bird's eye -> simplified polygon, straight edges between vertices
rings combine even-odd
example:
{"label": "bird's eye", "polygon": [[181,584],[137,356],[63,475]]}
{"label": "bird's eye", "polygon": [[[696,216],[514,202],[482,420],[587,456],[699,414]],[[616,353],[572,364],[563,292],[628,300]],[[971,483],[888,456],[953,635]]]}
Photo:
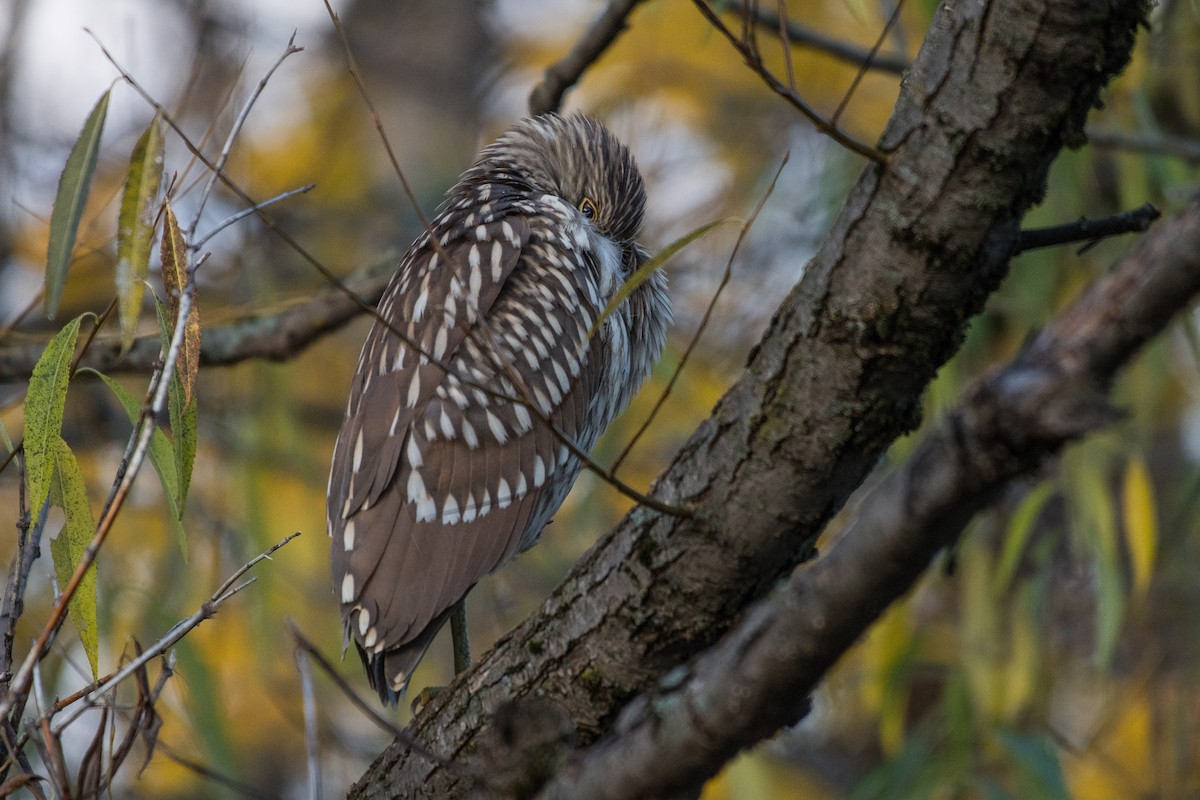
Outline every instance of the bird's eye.
{"label": "bird's eye", "polygon": [[585,218],[591,220],[596,218],[598,212],[595,202],[586,196],[578,203],[578,208]]}

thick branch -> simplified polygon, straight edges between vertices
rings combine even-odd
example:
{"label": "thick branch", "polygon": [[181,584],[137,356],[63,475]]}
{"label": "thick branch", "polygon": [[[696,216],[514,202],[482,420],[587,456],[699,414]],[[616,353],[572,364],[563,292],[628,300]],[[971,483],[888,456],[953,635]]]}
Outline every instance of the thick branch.
{"label": "thick branch", "polygon": [[[511,700],[539,696],[560,706],[573,726],[575,744],[586,744],[608,728],[620,707],[678,664],[714,643],[743,609],[810,552],[815,537],[896,436],[917,424],[923,388],[962,340],[964,326],[1003,277],[1024,211],[1040,197],[1048,166],[1065,143],[1082,143],[1082,123],[1104,84],[1126,63],[1144,9],[1141,0],[973,0],[945,3],[907,79],[881,144],[888,162],[868,166],[801,282],[782,304],[741,378],[692,437],[656,486],[655,496],[697,509],[694,517],[679,519],[637,509],[588,553],[542,607],[429,706],[414,724],[413,735],[443,758],[460,759],[480,745],[479,735],[500,707]],[[380,756],[353,794],[359,796],[443,797],[461,795],[472,787],[456,772],[431,763],[396,743]]]}
{"label": "thick branch", "polygon": [[543,793],[543,797],[579,800],[664,796],[697,787],[734,753],[802,717],[815,684],[888,605],[905,594],[943,546],[956,539],[972,516],[989,504],[1006,482],[1033,471],[1069,440],[1115,418],[1103,395],[1117,368],[1161,329],[1200,292],[1200,203],[1150,236],[1110,275],[1098,281],[1006,368],[978,383],[901,468],[870,493],[851,526],[827,554],[798,570],[785,589],[750,611],[735,631],[689,666],[686,676],[673,675],[673,686],[641,698],[620,714],[617,737],[591,748],[577,764],[562,771]]}
{"label": "thick branch", "polygon": [[[326,288],[305,302],[287,308],[275,314],[250,316],[226,325],[209,328],[204,331],[200,360],[201,365],[229,365],[253,358],[284,360],[295,356],[315,340],[347,323],[362,311],[362,307],[339,289]],[[161,356],[161,341],[156,333],[137,338],[129,352],[122,357],[118,337],[94,341],[80,365],[108,373],[150,373]],[[44,347],[42,342],[0,345],[0,380],[27,380]],[[372,306],[377,302],[390,278],[390,274],[372,278],[352,288],[361,299]]]}

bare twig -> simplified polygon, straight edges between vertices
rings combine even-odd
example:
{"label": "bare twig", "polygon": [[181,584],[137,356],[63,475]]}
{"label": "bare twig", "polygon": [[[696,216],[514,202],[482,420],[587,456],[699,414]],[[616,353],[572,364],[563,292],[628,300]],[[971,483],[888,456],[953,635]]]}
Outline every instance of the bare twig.
{"label": "bare twig", "polygon": [[168,759],[201,777],[231,790],[242,796],[256,800],[278,800],[279,795],[266,792],[236,780],[180,753],[164,743],[158,743],[158,750]]}
{"label": "bare twig", "polygon": [[[289,619],[287,623],[299,648],[303,649],[318,665],[359,711],[384,732],[396,738],[404,739],[407,735],[387,719],[379,714],[371,704],[361,698],[355,690],[347,683],[313,643],[303,635],[294,621]],[[422,754],[436,763],[446,764],[450,762],[427,751]],[[414,741],[409,743],[417,750],[420,745]]]}
{"label": "bare twig", "polygon": [[774,190],[780,176],[790,157],[786,152],[767,188],[742,226],[728,258],[720,280],[707,305],[695,332],[689,341],[673,371],[669,380],[650,411],[637,430],[619,454],[609,469],[614,472],[619,468],[636,444],[645,433],[664,405],[709,323],[717,302],[731,279],[733,264],[742,243]]}
{"label": "bare twig", "polygon": [[1177,157],[1193,163],[1200,162],[1200,141],[1191,138],[1167,134],[1162,134],[1118,131],[1088,126],[1085,130],[1089,143],[1095,147],[1118,149]]}
{"label": "bare twig", "polygon": [[315,184],[308,184],[283,192],[254,206],[243,209],[221,221],[193,244],[192,249],[197,250],[219,232],[249,216],[278,202],[296,195],[308,192],[315,188]]}
{"label": "bare twig", "polygon": [[882,164],[886,162],[886,156],[877,149],[860,142],[840,130],[837,125],[828,121],[811,105],[777,78],[764,64],[752,37],[739,37],[730,30],[705,0],[693,0],[694,5],[710,24],[727,39],[742,56],[747,66],[765,82],[770,89],[786,101],[812,122],[816,129],[848,149],[872,161]]}
{"label": "bare twig", "polygon": [[58,730],[64,729],[89,707],[130,676],[136,673],[152,660],[165,653],[200,623],[211,618],[222,604],[253,582],[254,578],[238,583],[243,575],[262,560],[270,560],[271,555],[298,536],[301,532],[294,532],[243,565],[228,578],[194,614],[176,624],[157,642],[115,673],[100,680],[95,687],[52,706],[47,713],[51,716],[77,700],[82,699],[86,701],[78,710],[57,722]]}
{"label": "bare twig", "polygon": [[903,5],[903,0],[897,0],[883,28],[880,32],[869,53],[866,61],[861,64],[838,106],[830,119],[830,123],[836,126],[862,80],[877,57],[884,42],[898,20],[900,11]]}
{"label": "bare twig", "polygon": [[1016,249],[1018,253],[1034,249],[1078,242],[1087,242],[1089,246],[1106,237],[1128,233],[1143,233],[1162,215],[1150,202],[1138,208],[1097,220],[1081,219],[1075,222],[1062,225],[1020,231]]}
{"label": "bare twig", "polygon": [[25,587],[34,562],[40,553],[39,540],[42,526],[31,527],[31,515],[27,506],[24,467],[24,459],[17,458],[18,514],[17,524],[18,539],[0,613],[0,695],[8,692],[8,678],[11,673],[16,624],[23,612]]}
{"label": "bare twig", "polygon": [[772,30],[784,29],[787,38],[792,44],[806,46],[834,57],[848,64],[862,66],[873,70],[900,75],[909,67],[909,61],[901,54],[880,53],[873,49],[867,49],[821,33],[788,19],[783,19],[780,14],[754,4],[749,10],[743,4],[731,3],[728,8],[738,14],[751,16],[757,24]]}
{"label": "bare twig", "polygon": [[[192,223],[184,233],[189,240],[194,236],[205,206],[217,181],[220,177],[231,153],[234,142],[241,131],[254,105],[272,76],[288,57],[304,49],[294,45],[294,32],[284,51],[259,82],[246,101],[230,129],[221,151],[209,175],[200,196]],[[191,249],[195,252],[201,247],[203,240],[192,242]]]}
{"label": "bare twig", "polygon": [[443,259],[447,261],[436,236],[433,233],[429,222],[407,180],[391,145],[390,140],[383,126],[382,119],[367,89],[350,47],[346,32],[340,18],[332,8],[328,0],[324,0],[326,9],[338,35],[346,60],[348,69],[362,98],[367,106],[396,176],[400,181],[404,192],[425,231],[429,234],[431,244]]}
{"label": "bare twig", "polygon": [[616,39],[627,28],[627,20],[632,10],[643,0],[610,0],[569,52],[559,61],[547,68],[541,81],[531,92],[528,105],[531,114],[536,115],[558,111],[565,92],[578,82],[583,74]]}
{"label": "bare twig", "polygon": [[319,800],[321,795],[321,783],[316,713],[311,666],[307,651],[298,645],[294,650],[294,656],[300,680],[305,728],[306,754],[309,800]]}

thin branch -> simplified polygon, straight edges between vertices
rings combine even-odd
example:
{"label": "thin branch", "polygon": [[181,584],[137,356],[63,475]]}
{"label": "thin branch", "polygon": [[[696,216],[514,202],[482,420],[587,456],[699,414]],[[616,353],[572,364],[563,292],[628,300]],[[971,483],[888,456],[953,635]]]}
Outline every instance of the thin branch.
{"label": "thin branch", "polygon": [[257,214],[262,210],[278,202],[291,197],[308,192],[315,188],[315,184],[308,184],[286,191],[269,199],[235,213],[220,222],[192,245],[192,250],[198,250],[213,237],[226,228],[253,214]]}
{"label": "thin branch", "polygon": [[316,712],[311,665],[306,651],[298,645],[293,652],[300,680],[305,730],[308,795],[309,800],[320,800],[321,792],[321,779]]}
{"label": "thin branch", "polygon": [[1117,149],[1177,157],[1190,162],[1200,162],[1200,142],[1194,138],[1165,134],[1117,131],[1089,126],[1084,130],[1089,142],[1093,147]]}
{"label": "thin branch", "polygon": [[717,13],[703,0],[693,0],[694,5],[710,24],[727,39],[742,56],[747,66],[765,82],[769,88],[795,108],[814,125],[819,132],[823,133],[846,148],[876,163],[886,163],[886,155],[875,148],[860,142],[842,131],[836,125],[827,120],[811,105],[777,78],[764,64],[751,37],[745,38],[737,36],[722,21]]}
{"label": "thin branch", "polygon": [[728,9],[743,16],[748,14],[758,24],[768,29],[779,30],[782,26],[788,40],[795,45],[805,46],[834,57],[848,64],[900,76],[911,64],[902,54],[889,54],[866,48],[817,32],[790,19],[783,20],[778,13],[755,5],[748,11],[744,5],[730,4]]}
{"label": "thin branch", "polygon": [[32,527],[30,510],[27,506],[24,460],[18,458],[17,476],[19,516],[16,523],[18,539],[0,613],[0,693],[7,693],[8,679],[11,673],[13,647],[17,622],[23,613],[25,589],[34,562],[40,553],[39,541],[41,526]]}
{"label": "thin branch", "polygon": [[235,792],[245,797],[257,800],[278,800],[280,795],[265,792],[254,787],[236,780],[208,766],[181,754],[173,748],[163,743],[159,743],[156,749],[170,760],[201,777]]}
{"label": "thin branch", "polygon": [[96,702],[129,677],[145,667],[152,660],[164,654],[192,630],[204,621],[213,617],[221,605],[255,580],[251,579],[237,583],[243,575],[262,560],[270,560],[271,555],[301,534],[294,532],[243,565],[226,580],[194,614],[176,624],[157,642],[115,673],[100,679],[95,687],[61,700],[48,710],[47,715],[51,717],[68,706],[79,700],[85,700],[83,706],[57,723],[59,731],[63,730]]}
{"label": "thin branch", "polygon": [[402,188],[425,232],[429,234],[431,244],[442,259],[447,261],[437,237],[433,234],[431,226],[407,180],[393,149],[389,138],[383,126],[382,119],[366,87],[350,46],[346,32],[339,16],[333,9],[328,0],[324,0],[327,12],[339,37],[346,60],[348,70],[362,98],[367,106],[396,176],[400,180]]}
{"label": "thin branch", "polygon": [[[310,640],[306,638],[293,621],[289,619],[287,623],[299,648],[304,650],[309,655],[359,711],[384,732],[396,738],[403,738],[407,735],[389,720],[379,714],[373,705],[364,700],[342,677],[333,665]],[[438,757],[426,751],[423,755],[437,763],[448,764],[449,760]],[[414,749],[419,749],[419,743],[412,742]]]}
{"label": "thin branch", "polygon": [[1078,242],[1088,242],[1089,246],[1103,238],[1128,233],[1141,233],[1147,231],[1152,223],[1162,215],[1150,202],[1136,209],[1096,220],[1081,219],[1073,223],[1042,228],[1022,230],[1018,237],[1016,249],[1018,253],[1034,249]]}
{"label": "thin branch", "polygon": [[[220,153],[201,193],[192,223],[186,230],[186,235],[190,239],[194,236],[205,206],[218,180],[221,176],[232,150],[233,144],[243,128],[253,107],[272,76],[288,57],[305,49],[294,45],[294,32],[283,52],[258,83],[247,99],[231,127]],[[192,251],[198,250],[207,239],[211,237],[211,233],[203,239],[192,243]]]}
{"label": "thin branch", "polygon": [[836,126],[858,87],[876,59],[885,40],[892,30],[899,18],[900,11],[903,5],[903,0],[897,0],[892,11],[872,47],[866,60],[856,72],[855,76],[831,118],[830,123]]}
{"label": "thin branch", "polygon": [[627,20],[632,10],[644,0],[610,0],[567,54],[563,58],[546,69],[542,80],[531,92],[528,104],[531,116],[559,111],[564,95],[612,44],[627,27]]}
{"label": "thin branch", "polygon": [[187,319],[190,313],[194,294],[195,270],[187,270],[187,289],[181,293],[177,322],[163,366],[154,389],[152,402],[144,407],[130,442],[136,441],[126,470],[120,471],[92,540],[84,552],[71,577],[64,587],[37,639],[11,684],[9,694],[0,701],[0,717],[6,717],[15,706],[22,705],[34,667],[45,654],[49,641],[65,620],[67,605],[102,547],[144,461],[157,420],[165,412],[168,389],[183,343]]}
{"label": "thin branch", "polygon": [[616,458],[610,468],[612,472],[616,471],[648,429],[663,407],[708,325],[717,303],[732,277],[733,263],[746,236],[769,198],[773,193],[778,180],[790,157],[790,153],[786,153],[764,193],[741,228],[728,258],[720,280],[707,305],[695,332],[687,344],[666,385],[640,426]]}

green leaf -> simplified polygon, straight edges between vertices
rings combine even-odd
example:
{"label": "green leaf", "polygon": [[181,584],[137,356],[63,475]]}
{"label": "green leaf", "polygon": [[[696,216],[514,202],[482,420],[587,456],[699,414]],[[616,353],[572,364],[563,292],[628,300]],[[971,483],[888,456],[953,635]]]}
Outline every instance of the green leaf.
{"label": "green leaf", "polygon": [[[197,443],[197,404],[194,395],[189,398],[183,379],[177,369],[169,388],[168,399],[168,411],[180,488],[178,499],[181,514],[185,507],[195,458]],[[167,311],[160,302],[155,302],[160,326],[160,338],[164,352],[169,348],[171,335],[173,331],[168,325]]]}
{"label": "green leaf", "polygon": [[729,223],[741,223],[738,219],[730,217],[712,221],[684,235],[667,246],[633,272],[611,299],[588,331],[585,342],[589,342],[606,320],[637,288],[647,280],[671,258],[689,244],[705,235],[718,226]]}
{"label": "green leaf", "polygon": [[96,165],[111,89],[103,94],[89,115],[70,153],[60,178],[56,197],[50,218],[44,308],[47,317],[53,319],[56,314],[80,223]]}
{"label": "green leaf", "polygon": [[[188,551],[185,531],[182,525],[183,509],[180,503],[180,488],[175,450],[171,441],[160,428],[155,428],[151,438],[148,450],[148,456],[158,475],[168,504],[172,521],[180,547],[186,560]],[[96,375],[105,382],[125,411],[131,423],[136,427],[141,414],[142,404],[123,386],[115,380],[97,371],[88,369],[86,371]]]}
{"label": "green leaf", "polygon": [[1004,539],[999,561],[992,576],[992,591],[995,596],[1000,597],[1010,586],[1032,532],[1034,524],[1053,493],[1054,488],[1051,481],[1043,481],[1024,497],[1010,519]]}
{"label": "green leaf", "polygon": [[119,213],[117,237],[117,259],[115,279],[119,303],[118,308],[122,334],[122,350],[127,351],[133,343],[145,288],[154,233],[155,210],[157,197],[161,183],[164,154],[164,143],[160,113],[158,113],[139,139],[132,153]]}
{"label": "green leaf", "polygon": [[69,322],[49,343],[32,372],[24,405],[25,429],[23,446],[26,458],[26,471],[30,508],[36,517],[47,498],[54,467],[55,445],[61,429],[71,362],[80,326],[80,317]]}
{"label": "green leaf", "polygon": [[996,731],[997,739],[1010,756],[1027,783],[1027,791],[1019,794],[1024,797],[1035,797],[1050,800],[1069,800],[1070,796],[1055,749],[1046,737],[1001,729]]}
{"label": "green leaf", "polygon": [[[95,523],[87,495],[84,478],[76,460],[68,445],[57,435],[54,442],[55,469],[51,502],[64,510],[66,519],[63,529],[49,544],[60,588],[65,589],[93,538],[95,531]],[[88,658],[94,681],[98,676],[97,589],[95,563],[84,574],[82,580],[68,602],[69,613]]]}

